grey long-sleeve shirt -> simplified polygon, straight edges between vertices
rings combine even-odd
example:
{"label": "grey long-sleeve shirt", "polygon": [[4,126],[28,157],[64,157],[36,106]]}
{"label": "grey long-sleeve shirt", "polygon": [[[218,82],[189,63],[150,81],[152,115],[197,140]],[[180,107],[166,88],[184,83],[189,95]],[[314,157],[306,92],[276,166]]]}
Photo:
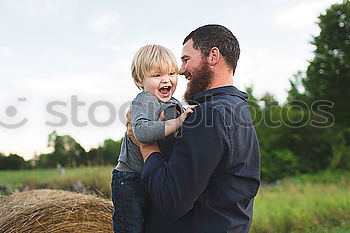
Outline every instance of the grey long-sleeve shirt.
{"label": "grey long-sleeve shirt", "polygon": [[[165,121],[158,121],[160,113],[164,111],[165,120],[169,120],[177,117],[176,110],[178,110],[182,114],[183,110],[179,101],[172,97],[168,102],[164,103],[158,100],[155,96],[148,92],[140,92],[131,103],[131,118],[132,128],[135,138],[142,143],[152,143],[156,141],[160,143],[165,139]],[[132,171],[141,174],[142,172],[144,162],[143,161],[142,155],[138,147],[133,143],[129,137],[125,134],[123,140],[119,157],[119,162],[116,168],[121,171]]]}

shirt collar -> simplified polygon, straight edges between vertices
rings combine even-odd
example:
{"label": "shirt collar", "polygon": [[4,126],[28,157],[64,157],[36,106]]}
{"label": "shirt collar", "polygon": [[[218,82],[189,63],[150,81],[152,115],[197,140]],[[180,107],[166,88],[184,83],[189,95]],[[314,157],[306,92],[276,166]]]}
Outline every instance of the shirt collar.
{"label": "shirt collar", "polygon": [[239,90],[234,86],[222,86],[224,87],[220,87],[207,90],[200,92],[194,95],[194,101],[201,103],[207,100],[213,96],[222,94],[226,94],[236,96],[242,99],[247,102],[248,100],[248,94]]}

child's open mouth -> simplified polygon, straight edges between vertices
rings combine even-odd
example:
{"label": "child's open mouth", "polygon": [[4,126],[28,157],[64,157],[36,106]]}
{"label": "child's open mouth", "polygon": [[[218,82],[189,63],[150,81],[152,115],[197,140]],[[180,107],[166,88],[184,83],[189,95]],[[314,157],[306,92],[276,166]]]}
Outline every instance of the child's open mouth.
{"label": "child's open mouth", "polygon": [[169,97],[171,93],[171,86],[163,86],[165,87],[161,87],[159,90],[159,94],[160,93],[162,97]]}

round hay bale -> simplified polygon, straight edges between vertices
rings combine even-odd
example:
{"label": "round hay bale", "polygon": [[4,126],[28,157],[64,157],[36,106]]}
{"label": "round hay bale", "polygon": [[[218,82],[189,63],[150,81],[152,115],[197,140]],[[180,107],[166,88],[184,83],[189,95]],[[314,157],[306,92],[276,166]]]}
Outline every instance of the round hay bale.
{"label": "round hay bale", "polygon": [[92,232],[112,232],[112,218],[113,206],[111,201],[91,195],[87,195],[65,191],[55,190],[44,190],[34,190],[16,193],[0,200],[0,232],[8,233],[17,232]]}

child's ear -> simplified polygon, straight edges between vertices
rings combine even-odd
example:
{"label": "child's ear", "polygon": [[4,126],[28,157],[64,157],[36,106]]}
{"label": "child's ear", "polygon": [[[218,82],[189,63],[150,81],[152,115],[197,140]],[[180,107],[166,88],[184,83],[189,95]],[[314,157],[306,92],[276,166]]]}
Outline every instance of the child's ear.
{"label": "child's ear", "polygon": [[138,80],[134,79],[134,82],[136,86],[140,89],[144,89],[143,88],[142,82],[141,84]]}

